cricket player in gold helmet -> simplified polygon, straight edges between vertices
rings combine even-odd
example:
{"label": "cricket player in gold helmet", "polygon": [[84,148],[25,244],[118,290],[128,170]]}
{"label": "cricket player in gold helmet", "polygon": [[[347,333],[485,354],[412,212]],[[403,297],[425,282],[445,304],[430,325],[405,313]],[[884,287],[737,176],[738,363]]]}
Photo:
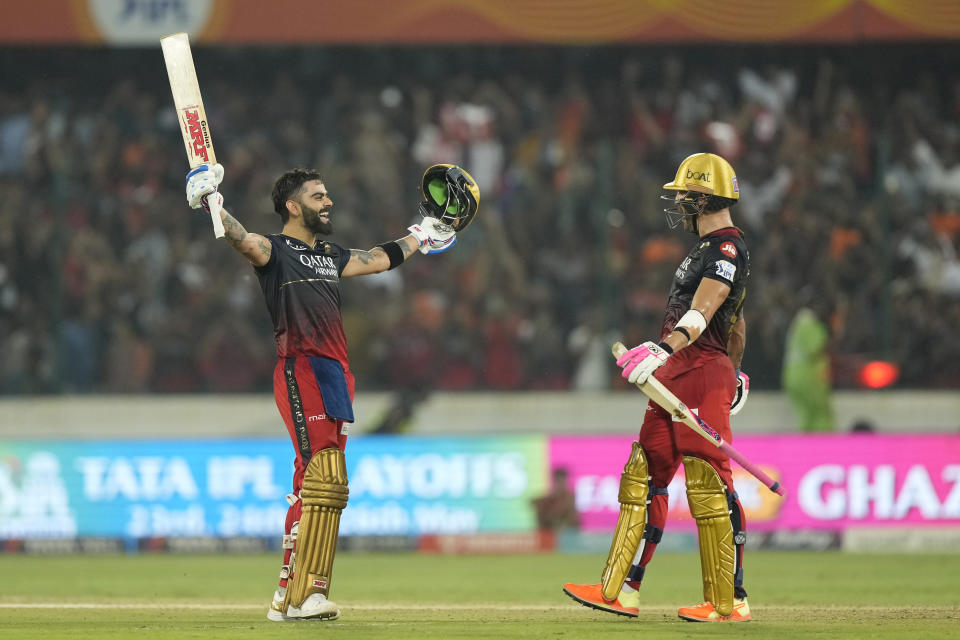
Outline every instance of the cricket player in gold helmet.
{"label": "cricket player in gold helmet", "polygon": [[[728,162],[713,153],[698,153],[683,159],[672,182],[665,184],[671,206],[665,210],[671,229],[682,223],[685,229],[696,234],[698,239],[675,271],[659,338],[630,349],[616,361],[629,383],[641,384],[653,375],[730,443],[730,415],[742,407],[750,381],[739,369],[745,345],[746,325],[742,315],[750,260],[742,232],[732,224],[730,209],[740,198],[737,176]],[[706,622],[738,622],[752,619],[743,583],[742,556],[746,534],[743,511],[733,485],[728,458],[651,400],[620,480],[620,515],[600,584],[565,584],[564,592],[579,603],[618,615],[638,616],[641,584],[647,566],[663,534],[666,520],[669,484],[680,465],[684,466],[688,505],[698,528],[704,596],[704,603],[677,610],[681,619]]]}

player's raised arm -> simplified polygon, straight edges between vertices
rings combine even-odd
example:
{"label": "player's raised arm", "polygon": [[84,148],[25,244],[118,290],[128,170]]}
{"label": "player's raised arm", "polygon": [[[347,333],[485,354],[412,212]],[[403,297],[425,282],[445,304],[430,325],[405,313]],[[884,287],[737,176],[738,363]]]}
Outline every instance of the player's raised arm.
{"label": "player's raised arm", "polygon": [[226,240],[255,266],[263,266],[270,260],[272,249],[271,243],[262,235],[247,232],[245,228],[223,208],[223,196],[217,189],[224,176],[224,168],[219,164],[202,165],[190,171],[186,179],[186,194],[189,205],[196,210],[202,208],[209,212],[212,205],[219,210],[225,233]]}
{"label": "player's raised arm", "polygon": [[419,250],[424,253],[429,254],[445,252],[456,243],[456,235],[452,228],[432,218],[425,218],[422,222],[409,228],[411,233],[397,240],[381,244],[369,250],[351,249],[351,256],[340,277],[350,277],[377,273],[395,268]]}
{"label": "player's raised arm", "polygon": [[[226,209],[221,209],[220,214],[224,227],[226,240],[254,266],[263,266],[269,262],[273,247],[267,238],[259,234],[247,232],[240,222],[231,216]],[[222,200],[222,195],[217,192],[211,197],[216,197]]]}
{"label": "player's raised arm", "polygon": [[411,234],[395,241],[378,245],[369,250],[351,249],[349,261],[341,274],[343,278],[379,273],[394,268],[402,263],[419,249],[419,243]]}
{"label": "player's raised arm", "polygon": [[479,204],[479,189],[474,179],[462,168],[452,165],[442,164],[429,167],[422,178],[421,188],[424,199],[418,208],[424,217],[422,221],[409,227],[410,234],[395,241],[384,243],[367,251],[353,249],[349,260],[340,277],[348,277],[377,273],[397,267],[418,250],[425,254],[443,253],[453,247],[457,240],[456,233],[466,228],[476,215]]}

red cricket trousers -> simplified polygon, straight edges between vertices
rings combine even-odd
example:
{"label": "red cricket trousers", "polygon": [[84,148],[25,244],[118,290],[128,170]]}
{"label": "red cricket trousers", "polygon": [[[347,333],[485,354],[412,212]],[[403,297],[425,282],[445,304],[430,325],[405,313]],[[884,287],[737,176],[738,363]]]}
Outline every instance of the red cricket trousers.
{"label": "red cricket trousers", "polygon": [[[349,423],[328,416],[314,371],[307,357],[280,358],[274,370],[273,382],[276,405],[285,423],[296,453],[292,495],[298,496],[302,487],[305,469],[311,457],[320,450],[335,447],[345,451]],[[302,512],[302,503],[298,499],[289,507],[285,523],[285,535],[289,536],[294,523],[299,522]],[[286,587],[291,551],[288,547],[284,554],[284,568],[281,574],[280,587]],[[345,376],[351,402],[354,394],[354,378],[348,371]]]}
{"label": "red cricket trousers", "polygon": [[[649,401],[638,439],[645,453],[651,478],[651,499],[648,508],[648,527],[657,534],[644,545],[639,565],[644,568],[651,559],[666,523],[668,504],[667,488],[682,461],[682,456],[689,455],[706,460],[715,468],[731,494],[734,490],[729,459],[716,447],[681,422],[675,422],[670,414],[655,403]],[[695,413],[718,432],[727,443],[732,442],[729,416],[730,406],[736,390],[736,379],[732,364],[725,354],[706,356],[700,352],[694,357],[685,357],[681,351],[656,372],[656,377]],[[732,512],[733,525],[736,531],[744,531],[746,523],[738,500],[734,500]],[[742,543],[737,545],[737,574],[734,584],[739,588],[742,582]]]}
{"label": "red cricket trousers", "polygon": [[[731,442],[730,417],[730,406],[736,390],[736,378],[732,364],[727,356],[722,354],[700,361],[692,367],[681,359],[684,352],[680,352],[675,363],[673,357],[654,375],[697,415],[721,434],[726,442]],[[647,456],[653,486],[666,488],[681,463],[683,455],[692,455],[709,461],[732,492],[732,481],[729,459],[714,446],[681,422],[674,422],[672,415],[651,401],[648,406],[639,434],[639,440]]]}

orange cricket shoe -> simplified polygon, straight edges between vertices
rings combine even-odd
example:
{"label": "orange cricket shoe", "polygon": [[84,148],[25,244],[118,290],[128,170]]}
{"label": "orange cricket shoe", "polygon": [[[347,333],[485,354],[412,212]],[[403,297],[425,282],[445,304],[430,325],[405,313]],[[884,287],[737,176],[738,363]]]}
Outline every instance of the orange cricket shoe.
{"label": "orange cricket shoe", "polygon": [[618,615],[630,617],[637,617],[639,612],[639,591],[628,592],[621,591],[616,600],[609,601],[602,596],[602,586],[598,584],[581,585],[568,583],[563,586],[563,592],[582,605]]}
{"label": "orange cricket shoe", "polygon": [[734,598],[733,613],[729,616],[720,616],[716,611],[713,604],[709,602],[705,602],[697,606],[691,607],[683,607],[678,610],[678,616],[685,620],[697,622],[737,622],[748,621],[752,619],[748,603],[746,598]]}

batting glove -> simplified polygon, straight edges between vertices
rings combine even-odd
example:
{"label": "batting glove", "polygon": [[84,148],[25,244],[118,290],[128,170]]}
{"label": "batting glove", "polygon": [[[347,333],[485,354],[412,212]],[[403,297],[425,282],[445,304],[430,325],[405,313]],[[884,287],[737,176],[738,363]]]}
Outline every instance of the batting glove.
{"label": "batting glove", "polygon": [[737,379],[738,383],[733,400],[731,404],[730,415],[735,415],[740,412],[746,402],[749,390],[750,380],[748,375],[738,370],[737,373]]}
{"label": "batting glove", "polygon": [[451,226],[441,223],[438,219],[430,217],[424,217],[421,223],[410,226],[408,230],[417,240],[420,246],[419,251],[424,254],[430,254],[443,253],[456,244],[456,234]]}
{"label": "batting glove", "polygon": [[186,195],[189,206],[194,209],[207,208],[206,197],[217,191],[217,186],[222,182],[224,175],[224,169],[222,165],[218,164],[211,165],[203,164],[191,170],[186,176]]}
{"label": "batting glove", "polygon": [[670,354],[662,347],[648,340],[641,345],[630,349],[617,360],[617,364],[623,370],[621,375],[633,384],[643,384],[659,368],[664,365]]}

